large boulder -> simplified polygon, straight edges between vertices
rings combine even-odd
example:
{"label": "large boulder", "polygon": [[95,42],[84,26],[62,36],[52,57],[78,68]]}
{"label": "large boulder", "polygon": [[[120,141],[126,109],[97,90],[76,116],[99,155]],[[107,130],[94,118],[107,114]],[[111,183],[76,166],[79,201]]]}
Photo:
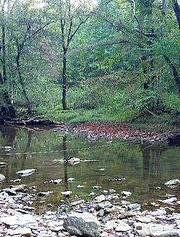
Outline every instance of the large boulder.
{"label": "large boulder", "polygon": [[75,235],[91,237],[97,237],[100,235],[100,231],[99,230],[100,224],[96,217],[93,215],[87,212],[81,213],[77,213],[75,212],[69,215],[68,216],[64,222],[64,227],[70,234]]}

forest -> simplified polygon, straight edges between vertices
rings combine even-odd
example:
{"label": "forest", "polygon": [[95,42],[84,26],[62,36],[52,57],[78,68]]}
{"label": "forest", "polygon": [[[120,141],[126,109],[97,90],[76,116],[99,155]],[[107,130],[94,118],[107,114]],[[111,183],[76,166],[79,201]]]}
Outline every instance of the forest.
{"label": "forest", "polygon": [[111,0],[97,0],[89,1],[81,0],[77,1],[71,0],[49,0],[39,1],[27,0],[23,1],[17,0],[2,0],[0,7],[0,84],[0,109],[2,118],[23,118],[38,117],[73,123],[88,121],[144,121],[144,117],[150,121],[160,121],[169,125],[178,124],[179,118],[180,90],[180,63],[179,59],[180,47],[179,39],[180,31],[180,3],[176,0]]}
{"label": "forest", "polygon": [[0,237],[148,237],[180,237],[180,33],[180,0],[0,0]]}

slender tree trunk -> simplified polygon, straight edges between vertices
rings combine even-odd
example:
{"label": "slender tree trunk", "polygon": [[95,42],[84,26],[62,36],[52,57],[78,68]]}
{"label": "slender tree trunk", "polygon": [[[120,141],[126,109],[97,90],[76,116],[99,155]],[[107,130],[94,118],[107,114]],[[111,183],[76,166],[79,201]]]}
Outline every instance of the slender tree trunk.
{"label": "slender tree trunk", "polygon": [[[2,8],[3,19],[2,23],[1,32],[1,41],[2,49],[1,47],[2,59],[2,73],[0,73],[0,84],[4,86],[4,87],[6,86],[5,84],[7,80],[6,62],[6,31],[4,17],[4,6],[5,2],[4,1]],[[0,112],[2,116],[7,117],[11,117],[11,118],[15,117],[16,113],[16,112],[11,102],[11,101],[10,97],[6,88],[5,87],[2,93],[2,98],[3,102],[2,105],[1,112]]]}
{"label": "slender tree trunk", "polygon": [[141,146],[142,155],[143,161],[143,176],[144,178],[148,178],[149,177],[150,165],[150,161],[151,157],[150,148],[149,149],[148,145],[145,144]]}
{"label": "slender tree trunk", "polygon": [[[3,90],[2,97],[2,105],[0,113],[3,117],[7,117],[14,118],[16,116],[16,112],[11,102],[11,100],[7,91],[6,92],[6,88],[4,92]],[[4,85],[4,80],[2,75],[0,72],[0,84],[3,85]]]}
{"label": "slender tree trunk", "polygon": [[31,115],[32,114],[32,110],[31,103],[25,88],[24,82],[22,78],[20,66],[21,52],[21,51],[20,47],[17,47],[17,51],[16,62],[17,69],[19,80],[22,90],[23,95],[26,101],[27,111],[28,115]]}
{"label": "slender tree trunk", "polygon": [[180,95],[180,76],[175,66],[171,61],[168,56],[164,55],[164,57],[172,72],[175,79],[176,84],[177,88],[177,89]]}
{"label": "slender tree trunk", "polygon": [[3,73],[3,79],[5,83],[7,77],[6,64],[6,47],[5,43],[6,39],[5,27],[3,23],[2,30],[2,59]]}
{"label": "slender tree trunk", "polygon": [[180,30],[180,7],[177,1],[178,0],[173,0],[173,9],[175,13],[179,28]]}
{"label": "slender tree trunk", "polygon": [[63,49],[63,63],[62,78],[62,104],[63,110],[67,110],[67,104],[66,100],[67,92],[67,49],[65,49],[67,48]]}

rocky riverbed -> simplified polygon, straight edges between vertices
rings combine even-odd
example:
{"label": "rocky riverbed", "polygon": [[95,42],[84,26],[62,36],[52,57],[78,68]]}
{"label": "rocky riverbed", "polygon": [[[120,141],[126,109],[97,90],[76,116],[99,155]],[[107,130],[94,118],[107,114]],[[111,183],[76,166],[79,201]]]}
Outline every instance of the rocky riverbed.
{"label": "rocky riverbed", "polygon": [[[93,193],[91,193],[88,201],[78,198],[76,200],[72,200],[70,191],[63,192],[64,198],[59,205],[58,211],[48,211],[41,215],[36,214],[35,208],[33,208],[32,203],[36,199],[36,195],[29,194],[29,188],[22,184],[17,184],[1,190],[0,195],[0,237],[9,237],[13,236],[18,237],[22,236],[53,237],[74,237],[72,236],[107,237],[122,236],[126,237],[141,236],[152,236],[156,237],[165,236],[180,236],[180,214],[178,211],[180,202],[175,195],[168,196],[162,200],[158,200],[151,203],[147,211],[137,203],[129,203],[128,198],[132,193],[124,190],[121,195],[117,194],[115,190],[111,189],[105,193],[100,195]],[[177,178],[166,182],[165,184],[170,190],[179,186],[180,182]]]}

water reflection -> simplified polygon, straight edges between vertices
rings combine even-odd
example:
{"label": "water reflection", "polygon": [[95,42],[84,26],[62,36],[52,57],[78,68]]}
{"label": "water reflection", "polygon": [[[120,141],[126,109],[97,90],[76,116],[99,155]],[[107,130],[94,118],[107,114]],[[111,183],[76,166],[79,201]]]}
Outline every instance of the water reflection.
{"label": "water reflection", "polygon": [[3,162],[4,162],[7,164],[3,167],[1,167],[0,172],[4,172],[4,173],[6,177],[6,182],[7,184],[10,183],[11,177],[11,166],[10,162],[8,162],[10,158],[5,155],[10,153],[9,152],[13,149],[15,140],[16,139],[17,131],[15,128],[11,127],[0,126],[0,130],[1,136],[0,134],[1,140],[1,145],[0,143],[1,150],[0,155],[2,158]]}
{"label": "water reflection", "polygon": [[[161,185],[167,180],[180,177],[179,167],[180,162],[179,147],[172,147],[165,144],[152,145],[146,143],[142,144],[136,144],[125,141],[114,140],[110,145],[105,139],[101,139],[93,143],[86,138],[81,136],[76,136],[69,134],[56,133],[52,130],[42,131],[36,131],[10,127],[0,127],[0,147],[9,146],[13,148],[7,151],[4,147],[0,151],[0,162],[6,162],[7,166],[0,168],[0,172],[6,176],[6,186],[12,183],[11,180],[19,178],[15,172],[24,169],[32,168],[36,169],[36,173],[26,178],[22,178],[22,182],[30,186],[37,186],[38,191],[54,191],[53,195],[48,197],[46,200],[56,205],[63,197],[60,192],[73,191],[73,194],[79,196],[84,195],[89,196],[90,192],[94,191],[92,187],[98,185],[107,190],[111,187],[121,194],[122,190],[134,192],[132,197],[134,201],[145,200],[149,200],[166,192],[166,190],[157,190],[156,187]],[[68,157],[78,157],[83,161],[87,160],[96,161],[98,162],[82,162],[74,166],[68,164]],[[115,177],[121,178],[125,177],[126,181],[121,183],[109,181]],[[49,181],[53,179],[61,179],[64,181],[57,185],[44,181]],[[69,176],[74,179],[74,183],[68,183]],[[57,161],[60,160],[64,160],[63,164]],[[77,186],[84,186],[84,188],[77,188]],[[65,196],[65,201],[70,201]]]}
{"label": "water reflection", "polygon": [[33,131],[29,130],[27,130],[27,139],[25,148],[20,158],[22,160],[21,169],[21,170],[25,169],[26,163],[28,152],[30,148],[33,134]]}
{"label": "water reflection", "polygon": [[0,129],[1,135],[4,140],[4,145],[7,146],[12,146],[12,148],[16,137],[17,131],[17,129],[12,127],[0,126]]}
{"label": "water reflection", "polygon": [[149,144],[142,144],[141,147],[142,154],[143,160],[143,177],[145,178],[149,178],[150,166],[151,153]]}

